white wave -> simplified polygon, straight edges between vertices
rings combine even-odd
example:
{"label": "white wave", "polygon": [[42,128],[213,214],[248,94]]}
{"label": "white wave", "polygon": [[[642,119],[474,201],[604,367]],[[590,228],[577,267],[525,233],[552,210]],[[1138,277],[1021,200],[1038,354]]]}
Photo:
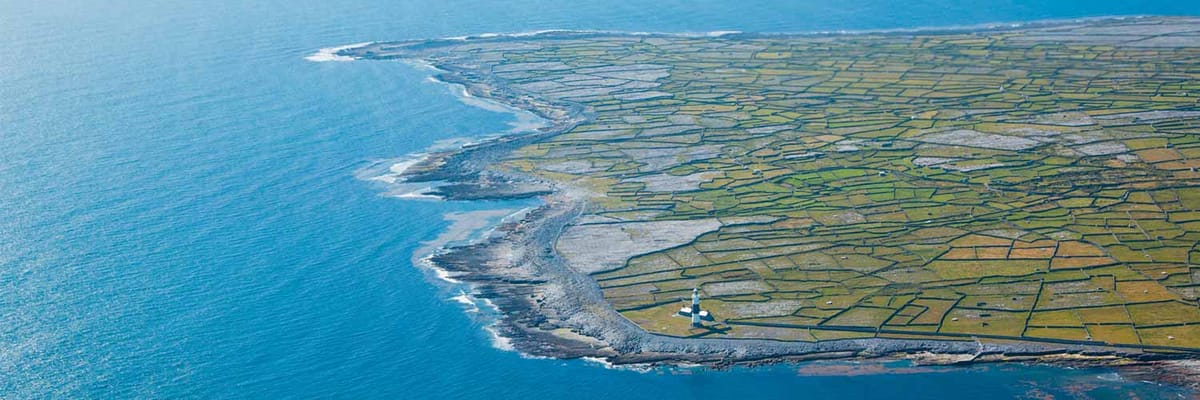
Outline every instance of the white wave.
{"label": "white wave", "polygon": [[483,307],[487,309],[494,312],[498,312],[499,310],[491,300],[486,298],[482,298],[478,300],[485,306]]}
{"label": "white wave", "polygon": [[607,360],[602,358],[594,357],[581,357],[580,359],[586,362],[595,363],[600,365],[607,369],[614,369],[616,366]]}
{"label": "white wave", "polygon": [[454,284],[460,284],[463,282],[453,278],[455,274],[443,268],[438,267],[432,260],[434,253],[418,259],[419,263],[433,271],[438,278],[446,282]]}
{"label": "white wave", "polygon": [[581,357],[580,359],[586,362],[599,364],[606,369],[615,370],[625,370],[645,373],[653,370],[653,367],[648,364],[634,364],[616,365],[603,358],[593,357]]}
{"label": "white wave", "polygon": [[734,31],[715,31],[707,32],[704,36],[711,37],[719,37],[723,36],[741,34],[741,31]]}
{"label": "white wave", "polygon": [[483,328],[489,335],[494,348],[504,351],[516,351],[520,357],[526,359],[552,359],[552,357],[540,356],[530,354],[516,350],[512,343],[512,339],[501,334],[497,328],[502,323],[496,314],[500,311],[496,305],[490,300],[486,298],[479,298],[478,300],[482,305],[481,309],[485,309],[489,311],[493,318],[492,322]]}
{"label": "white wave", "polygon": [[471,296],[464,291],[460,290],[459,294],[451,298],[453,300],[467,307],[467,312],[476,313],[480,311],[478,306]]}
{"label": "white wave", "polygon": [[444,200],[444,198],[430,193],[433,188],[432,186],[425,186],[414,189],[406,185],[397,185],[402,187],[389,191],[383,194],[384,196],[408,200]]}
{"label": "white wave", "polygon": [[392,165],[389,169],[393,174],[400,175],[404,174],[409,169],[414,165],[424,160],[426,155],[421,155],[410,159],[398,162]]}
{"label": "white wave", "polygon": [[[438,68],[433,64],[426,60],[415,58],[405,58],[400,60],[401,63],[408,65],[418,70],[426,70],[439,73],[448,72]],[[431,76],[426,78],[429,81],[437,83],[445,83]]]}
{"label": "white wave", "polygon": [[416,153],[393,163],[389,166],[386,172],[378,175],[364,178],[367,180],[378,181],[390,184],[397,184],[405,181],[404,174],[413,166],[427,159],[429,155],[425,153]]}
{"label": "white wave", "polygon": [[360,180],[378,182],[386,185],[386,190],[380,195],[403,199],[432,200],[444,200],[439,196],[430,194],[439,183],[407,183],[405,174],[414,166],[428,159],[430,153],[416,153],[404,158],[394,159],[388,159],[377,161],[355,172],[355,176]]}
{"label": "white wave", "polygon": [[450,283],[459,284],[463,282],[454,278],[455,274],[452,273],[442,268],[432,267],[432,269],[437,277],[442,280]]}
{"label": "white wave", "polygon": [[493,347],[505,351],[515,351],[515,348],[512,344],[512,340],[501,335],[495,327],[495,323],[484,327],[484,330],[489,333]]}
{"label": "white wave", "polygon": [[372,44],[375,42],[364,42],[355,44],[333,47],[319,49],[317,52],[305,57],[306,60],[314,62],[336,62],[355,61],[354,57],[338,55],[340,51],[364,47]]}

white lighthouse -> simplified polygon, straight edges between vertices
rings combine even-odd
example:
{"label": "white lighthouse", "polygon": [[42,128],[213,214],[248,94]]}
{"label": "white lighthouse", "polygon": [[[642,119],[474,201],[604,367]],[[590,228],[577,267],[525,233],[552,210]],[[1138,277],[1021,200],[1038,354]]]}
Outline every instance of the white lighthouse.
{"label": "white lighthouse", "polygon": [[709,313],[709,312],[701,309],[699,292],[697,288],[693,288],[692,299],[691,305],[682,307],[679,311],[679,315],[690,317],[692,326],[695,327],[702,327],[702,320],[713,320]]}
{"label": "white lighthouse", "polygon": [[691,308],[693,313],[698,313],[700,310],[700,300],[699,295],[698,288],[694,288],[692,295],[692,303]]}
{"label": "white lighthouse", "polygon": [[699,295],[698,288],[694,288],[692,294],[691,317],[691,323],[693,327],[701,327],[701,312]]}

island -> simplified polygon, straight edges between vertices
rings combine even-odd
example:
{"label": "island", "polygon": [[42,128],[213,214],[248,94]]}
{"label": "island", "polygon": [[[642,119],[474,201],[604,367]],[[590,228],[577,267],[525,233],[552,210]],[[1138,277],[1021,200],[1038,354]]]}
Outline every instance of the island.
{"label": "island", "polygon": [[[1200,26],[1200,18],[1128,17],[927,30],[801,34],[668,34],[565,31],[366,44],[337,50],[336,56],[370,60],[406,60],[437,68],[437,79],[464,87],[466,94],[535,114],[547,122],[539,129],[432,153],[402,173],[406,181],[436,183],[428,193],[449,199],[543,198],[542,205],[502,225],[488,239],[439,251],[430,261],[474,286],[476,295],[490,300],[500,312],[498,330],[518,351],[539,356],[600,359],[613,364],[684,364],[725,365],[829,358],[902,357],[930,363],[1017,361],[1143,366],[1181,381],[1194,380],[1200,348]],[[695,291],[705,318],[688,318]]]}

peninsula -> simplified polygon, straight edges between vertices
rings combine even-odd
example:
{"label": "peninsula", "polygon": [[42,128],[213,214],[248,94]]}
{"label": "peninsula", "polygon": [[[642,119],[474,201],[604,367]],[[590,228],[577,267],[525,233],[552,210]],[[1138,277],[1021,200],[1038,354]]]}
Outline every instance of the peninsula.
{"label": "peninsula", "polygon": [[[1146,16],[941,30],[789,35],[726,34],[693,35],[562,32],[368,44],[336,51],[337,58],[419,61],[439,69],[438,79],[463,86],[468,94],[534,113],[550,122],[540,129],[432,154],[403,173],[409,182],[438,182],[431,193],[451,200],[543,196],[544,204],[483,241],[442,251],[431,259],[494,303],[502,314],[498,329],[523,353],[555,357],[596,357],[615,364],[696,363],[715,365],[823,358],[902,356],[940,363],[1024,360],[1115,365],[1149,363],[1187,375],[1200,352],[1200,33],[1200,19]],[[697,287],[710,320],[695,325],[679,312]]]}

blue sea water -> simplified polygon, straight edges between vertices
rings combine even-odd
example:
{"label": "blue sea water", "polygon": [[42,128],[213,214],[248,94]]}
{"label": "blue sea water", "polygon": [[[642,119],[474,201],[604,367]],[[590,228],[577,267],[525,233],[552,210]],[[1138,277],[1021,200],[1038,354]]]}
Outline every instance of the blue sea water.
{"label": "blue sea water", "polygon": [[447,227],[443,213],[512,206],[516,204],[413,201],[381,196],[379,187],[355,178],[355,172],[376,160],[405,156],[446,138],[479,136],[504,131],[513,116],[463,105],[445,86],[428,83],[426,72],[395,62],[312,63],[303,58],[319,48],[373,40],[408,39],[559,28],[646,31],[800,31],[902,28],[1126,14],[1200,15],[1200,3],[1184,1],[956,1],[952,0],[678,1],[645,2],[533,0],[486,2],[454,0],[236,1],[0,0],[0,311],[0,398],[586,398],[905,398],[1002,399],[1043,394],[1100,398],[1175,397],[1178,389],[1116,380],[1109,371],[1003,365],[814,376],[793,365],[723,371],[695,369],[613,370],[591,362],[532,359],[496,349],[483,327],[489,322],[448,299],[457,293],[410,263],[415,248]]}

